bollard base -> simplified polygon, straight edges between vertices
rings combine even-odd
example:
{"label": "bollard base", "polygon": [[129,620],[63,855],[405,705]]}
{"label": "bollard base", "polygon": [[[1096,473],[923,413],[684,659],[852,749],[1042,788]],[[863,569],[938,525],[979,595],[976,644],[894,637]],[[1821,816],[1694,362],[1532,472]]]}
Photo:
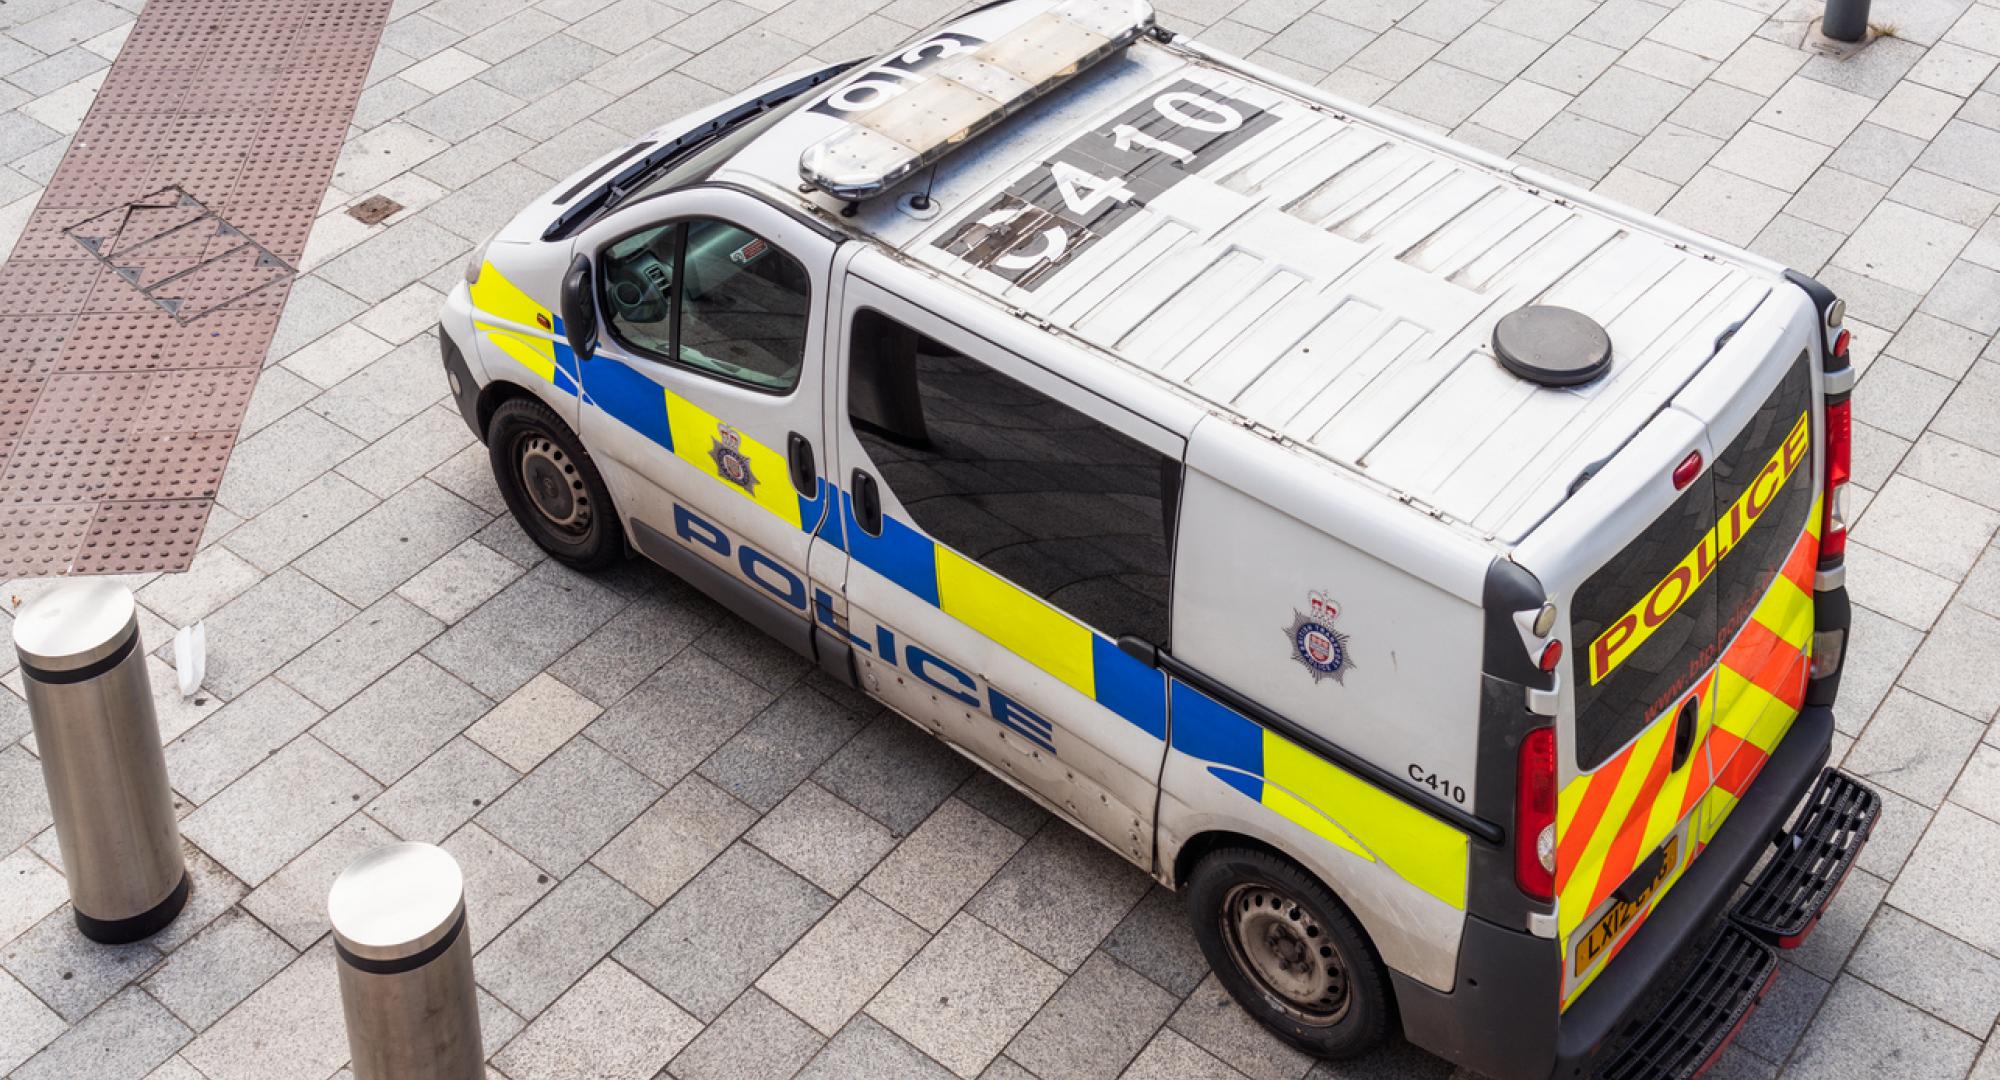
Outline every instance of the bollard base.
{"label": "bollard base", "polygon": [[170,924],[184,908],[191,891],[191,877],[185,872],[180,881],[168,896],[156,906],[136,916],[112,920],[96,919],[77,909],[73,913],[79,930],[85,937],[100,944],[115,945],[129,944],[150,937]]}

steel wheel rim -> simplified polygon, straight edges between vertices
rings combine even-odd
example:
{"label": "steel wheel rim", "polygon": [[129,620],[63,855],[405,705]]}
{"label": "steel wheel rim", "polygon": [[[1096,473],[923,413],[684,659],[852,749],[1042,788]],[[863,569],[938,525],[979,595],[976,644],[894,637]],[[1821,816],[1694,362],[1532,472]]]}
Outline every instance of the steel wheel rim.
{"label": "steel wheel rim", "polygon": [[535,511],[551,528],[571,536],[582,536],[590,530],[593,515],[588,492],[580,472],[561,446],[541,434],[529,434],[522,439],[517,454],[517,472],[521,487]]}
{"label": "steel wheel rim", "polygon": [[1261,883],[1235,885],[1225,897],[1220,916],[1221,935],[1239,971],[1247,975],[1271,1005],[1295,1021],[1314,1027],[1332,1026],[1345,1018],[1351,1004],[1347,965],[1329,934],[1308,908],[1278,888]]}

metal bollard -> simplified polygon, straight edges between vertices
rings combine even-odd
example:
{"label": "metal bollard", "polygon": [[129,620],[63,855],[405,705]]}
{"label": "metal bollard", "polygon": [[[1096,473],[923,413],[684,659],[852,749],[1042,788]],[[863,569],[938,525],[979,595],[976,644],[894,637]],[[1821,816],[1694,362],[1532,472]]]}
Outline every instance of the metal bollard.
{"label": "metal bollard", "polygon": [[1863,41],[1867,35],[1870,0],[1827,0],[1821,32],[1825,37],[1843,42],[1856,43]]}
{"label": "metal bollard", "polygon": [[334,882],[327,902],[335,939],[341,993],[355,1080],[482,1080],[485,1068],[460,867],[444,849],[426,843],[399,843],[372,850],[351,862]]}
{"label": "metal bollard", "polygon": [[83,935],[100,943],[123,944],[146,938],[169,924],[185,906],[190,886],[163,755],[133,594],[124,586],[104,580],[75,580],[59,585],[21,610],[14,624],[14,639],[76,922]]}

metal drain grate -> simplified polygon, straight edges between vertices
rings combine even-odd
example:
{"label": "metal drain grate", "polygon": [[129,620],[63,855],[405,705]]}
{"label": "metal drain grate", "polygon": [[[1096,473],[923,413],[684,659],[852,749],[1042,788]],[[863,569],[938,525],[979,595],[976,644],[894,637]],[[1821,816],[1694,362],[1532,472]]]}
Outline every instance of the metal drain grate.
{"label": "metal drain grate", "polygon": [[0,577],[184,569],[191,560],[390,8],[390,0],[149,0],[0,275],[0,329],[12,343],[0,375]]}

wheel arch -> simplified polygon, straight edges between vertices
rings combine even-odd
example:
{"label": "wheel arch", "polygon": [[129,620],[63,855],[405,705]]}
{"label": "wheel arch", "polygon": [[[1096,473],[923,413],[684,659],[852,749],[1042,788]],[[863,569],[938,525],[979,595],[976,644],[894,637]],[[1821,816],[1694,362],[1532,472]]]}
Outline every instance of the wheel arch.
{"label": "wheel arch", "polygon": [[495,379],[480,388],[475,405],[475,416],[478,433],[483,442],[490,434],[492,417],[502,405],[509,401],[524,398],[539,400],[541,398],[523,384],[506,379]]}

